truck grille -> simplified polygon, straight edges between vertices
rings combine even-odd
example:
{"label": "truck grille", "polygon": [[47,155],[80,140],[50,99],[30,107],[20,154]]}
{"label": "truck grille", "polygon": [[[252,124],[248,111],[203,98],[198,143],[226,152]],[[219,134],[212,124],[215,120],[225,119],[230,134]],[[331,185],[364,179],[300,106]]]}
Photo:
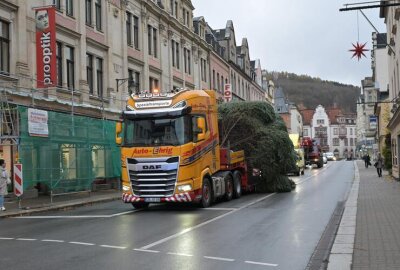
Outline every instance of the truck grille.
{"label": "truck grille", "polygon": [[179,157],[168,157],[166,158],[128,158],[127,161],[128,166],[127,167],[132,189],[135,196],[144,197],[168,197],[173,195],[176,186],[179,164]]}

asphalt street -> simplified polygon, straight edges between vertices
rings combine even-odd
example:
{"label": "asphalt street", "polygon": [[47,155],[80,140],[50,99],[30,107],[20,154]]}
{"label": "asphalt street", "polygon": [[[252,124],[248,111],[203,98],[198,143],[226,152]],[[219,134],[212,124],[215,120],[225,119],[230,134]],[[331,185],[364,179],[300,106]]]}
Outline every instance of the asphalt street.
{"label": "asphalt street", "polygon": [[305,269],[325,229],[338,202],[344,201],[350,189],[354,174],[354,162],[338,161],[329,163],[322,169],[308,169],[303,176],[293,178],[297,184],[296,190],[290,193],[276,194],[250,194],[229,202],[220,202],[207,209],[203,209],[190,205],[153,205],[147,210],[135,210],[128,204],[117,201],[89,206],[61,212],[49,212],[39,215],[4,219],[0,220],[0,269],[164,269],[288,269],[292,270]]}

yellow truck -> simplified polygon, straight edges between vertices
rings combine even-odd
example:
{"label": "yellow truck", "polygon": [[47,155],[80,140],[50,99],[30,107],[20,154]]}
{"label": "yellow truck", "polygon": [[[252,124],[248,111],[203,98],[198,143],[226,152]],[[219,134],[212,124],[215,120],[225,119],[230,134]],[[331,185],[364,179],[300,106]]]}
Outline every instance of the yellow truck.
{"label": "yellow truck", "polygon": [[296,170],[297,171],[291,172],[298,176],[303,175],[304,175],[305,169],[305,156],[304,149],[299,146],[301,146],[300,141],[300,135],[298,134],[289,134],[289,138],[290,138],[293,144],[295,152],[296,152]]}
{"label": "yellow truck", "polygon": [[208,207],[218,198],[224,198],[230,200],[241,196],[242,192],[254,189],[254,185],[250,183],[245,162],[244,151],[234,152],[219,146],[219,138],[217,102],[215,91],[211,90],[183,90],[166,93],[146,93],[135,95],[131,95],[127,102],[126,110],[122,112],[122,121],[116,124],[116,141],[121,147],[122,179],[122,187],[123,191],[122,200],[126,203],[132,203],[135,208],[145,208],[151,203],[174,202],[197,202],[203,207]]}

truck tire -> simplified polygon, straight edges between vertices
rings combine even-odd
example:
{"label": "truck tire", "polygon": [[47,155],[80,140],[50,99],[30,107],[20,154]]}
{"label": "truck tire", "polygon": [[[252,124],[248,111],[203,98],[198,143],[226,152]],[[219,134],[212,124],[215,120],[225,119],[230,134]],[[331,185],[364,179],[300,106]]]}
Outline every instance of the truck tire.
{"label": "truck tire", "polygon": [[305,173],[305,169],[304,166],[301,172],[301,175],[304,175]]}
{"label": "truck tire", "polygon": [[241,173],[239,171],[235,171],[233,174],[233,197],[236,198],[240,198],[242,193],[241,184]]}
{"label": "truck tire", "polygon": [[200,202],[201,207],[206,208],[210,206],[213,200],[211,184],[210,185],[210,181],[208,178],[204,178],[203,180],[202,191],[202,198]]}
{"label": "truck tire", "polygon": [[296,171],[295,175],[297,176],[300,176],[301,172],[301,168],[300,168]]}
{"label": "truck tire", "polygon": [[139,203],[132,203],[133,207],[136,209],[147,209],[149,207],[149,203],[141,202],[137,202]]}
{"label": "truck tire", "polygon": [[229,201],[233,199],[234,186],[232,176],[233,175],[229,174],[225,177],[225,196],[224,196],[226,201]]}

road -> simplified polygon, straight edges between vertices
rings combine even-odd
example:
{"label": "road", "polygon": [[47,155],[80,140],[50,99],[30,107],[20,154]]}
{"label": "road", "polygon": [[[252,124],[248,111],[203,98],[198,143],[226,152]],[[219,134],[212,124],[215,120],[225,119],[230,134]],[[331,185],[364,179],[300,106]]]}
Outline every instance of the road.
{"label": "road", "polygon": [[219,202],[206,210],[188,205],[155,205],[144,211],[133,210],[131,206],[118,201],[90,206],[62,212],[49,212],[36,216],[4,219],[0,220],[0,264],[2,269],[140,269],[186,269],[190,270],[207,269],[305,269],[325,229],[338,202],[345,200],[352,183],[354,174],[353,162],[345,161],[329,162],[323,169],[309,169],[304,176],[293,178],[297,184],[296,190],[290,193],[278,194],[253,194],[228,202]]}

